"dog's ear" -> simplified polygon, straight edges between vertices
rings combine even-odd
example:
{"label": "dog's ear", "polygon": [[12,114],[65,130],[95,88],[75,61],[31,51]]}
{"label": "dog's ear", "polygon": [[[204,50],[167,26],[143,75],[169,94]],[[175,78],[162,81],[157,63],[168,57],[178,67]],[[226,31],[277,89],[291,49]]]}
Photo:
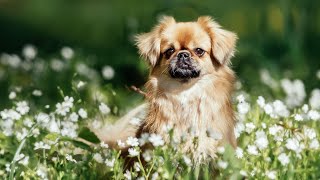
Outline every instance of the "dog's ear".
{"label": "dog's ear", "polygon": [[227,66],[230,62],[231,57],[234,55],[235,47],[237,39],[237,35],[235,33],[222,29],[220,25],[214,21],[211,17],[207,16],[203,16],[198,18],[197,22],[205,29],[209,35],[211,39],[212,48],[211,49],[212,56],[217,60],[219,64],[223,65],[227,64]]}
{"label": "dog's ear", "polygon": [[136,45],[138,47],[140,55],[149,62],[150,66],[153,67],[155,66],[161,54],[160,49],[161,40],[160,35],[161,37],[161,32],[169,25],[175,23],[175,21],[173,17],[167,16],[162,16],[159,21],[158,25],[153,28],[151,32],[140,34],[135,37]]}

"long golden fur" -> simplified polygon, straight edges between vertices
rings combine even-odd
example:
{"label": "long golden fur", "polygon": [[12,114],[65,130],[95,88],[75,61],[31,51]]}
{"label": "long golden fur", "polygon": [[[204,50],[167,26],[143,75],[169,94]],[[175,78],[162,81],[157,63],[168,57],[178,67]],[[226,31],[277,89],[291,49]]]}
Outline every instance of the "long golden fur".
{"label": "long golden fur", "polygon": [[[118,139],[124,140],[129,136],[138,136],[143,132],[160,134],[168,142],[169,136],[166,127],[173,127],[174,139],[183,140],[183,151],[192,153],[194,162],[199,163],[210,157],[215,158],[217,147],[225,143],[230,143],[234,148],[236,144],[234,133],[235,118],[231,102],[231,96],[235,79],[234,72],[229,68],[230,60],[234,53],[237,36],[233,33],[223,29],[214,21],[209,17],[199,17],[197,21],[193,22],[176,22],[174,18],[165,16],[161,19],[158,25],[153,28],[151,32],[145,33],[137,36],[136,39],[137,46],[142,57],[146,59],[149,64],[150,68],[149,80],[146,84],[146,96],[148,104],[143,107],[147,112],[145,118],[140,126],[134,127],[128,122],[134,113],[122,119],[122,129],[121,136],[109,136],[97,135],[104,141],[111,143]],[[175,69],[170,72],[170,68],[177,66],[178,62],[177,58],[183,52],[188,53],[184,55],[190,56],[191,69],[197,71],[196,75],[189,77],[182,72],[178,78],[175,74]],[[166,52],[171,49],[170,54]],[[194,142],[196,136],[197,142]],[[204,50],[203,55],[201,50]]]}

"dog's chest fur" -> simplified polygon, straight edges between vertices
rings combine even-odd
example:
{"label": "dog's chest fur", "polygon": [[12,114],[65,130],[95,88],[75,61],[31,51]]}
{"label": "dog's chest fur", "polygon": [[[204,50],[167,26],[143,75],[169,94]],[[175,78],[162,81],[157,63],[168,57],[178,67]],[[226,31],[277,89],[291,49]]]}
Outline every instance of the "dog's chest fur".
{"label": "dog's chest fur", "polygon": [[181,146],[182,150],[186,152],[192,152],[193,160],[196,162],[201,162],[209,156],[214,157],[217,147],[221,142],[222,138],[228,141],[229,131],[233,131],[233,116],[232,111],[228,97],[222,98],[216,98],[216,95],[221,96],[225,96],[225,94],[212,94],[214,88],[213,83],[204,82],[206,83],[198,83],[186,89],[179,92],[163,91],[153,88],[153,94],[149,100],[150,106],[149,112],[146,119],[144,127],[144,132],[155,133],[162,135],[168,143],[169,139],[170,139],[167,128],[168,126],[173,128],[173,139],[177,141],[182,141]]}

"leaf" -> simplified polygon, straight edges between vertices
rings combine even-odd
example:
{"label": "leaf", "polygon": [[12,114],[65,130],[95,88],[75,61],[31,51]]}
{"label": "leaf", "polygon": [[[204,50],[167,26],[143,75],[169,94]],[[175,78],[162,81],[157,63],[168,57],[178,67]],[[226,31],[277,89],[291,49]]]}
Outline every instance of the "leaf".
{"label": "leaf", "polygon": [[91,147],[88,145],[82,142],[75,140],[70,141],[74,144],[72,145],[75,145],[77,147],[88,150],[91,150]]}
{"label": "leaf", "polygon": [[100,141],[96,135],[88,128],[87,127],[83,127],[80,131],[79,135],[78,133],[78,137],[79,137],[90,142],[95,143],[100,143]]}
{"label": "leaf", "polygon": [[50,133],[46,135],[44,139],[46,139],[52,141],[56,141],[57,139],[60,135],[56,133]]}

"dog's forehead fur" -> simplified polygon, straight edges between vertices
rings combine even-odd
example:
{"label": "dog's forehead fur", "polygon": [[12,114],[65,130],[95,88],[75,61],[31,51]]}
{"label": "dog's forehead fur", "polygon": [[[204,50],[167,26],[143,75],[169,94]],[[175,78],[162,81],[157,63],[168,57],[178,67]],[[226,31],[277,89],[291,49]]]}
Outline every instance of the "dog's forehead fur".
{"label": "dog's forehead fur", "polygon": [[211,40],[209,35],[201,26],[201,25],[196,22],[180,22],[178,23],[172,24],[166,27],[161,34],[161,52],[165,51],[168,48],[172,46],[177,49],[188,49],[201,48],[207,51],[210,51],[211,44]]}

